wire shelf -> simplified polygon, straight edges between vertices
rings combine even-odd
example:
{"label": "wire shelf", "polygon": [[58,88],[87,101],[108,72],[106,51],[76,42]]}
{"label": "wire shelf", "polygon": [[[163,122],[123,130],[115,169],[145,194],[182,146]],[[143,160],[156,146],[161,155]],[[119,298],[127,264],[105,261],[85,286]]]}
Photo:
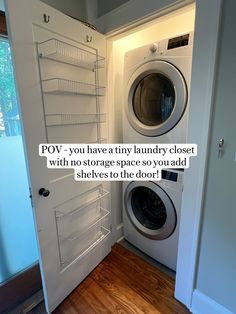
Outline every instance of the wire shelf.
{"label": "wire shelf", "polygon": [[57,226],[57,230],[59,241],[77,238],[86,231],[92,227],[111,213],[107,209],[106,211],[108,198],[106,198],[109,194],[109,192],[103,189],[102,184],[80,195],[74,199],[66,205],[55,209],[55,215]]}
{"label": "wire shelf", "polygon": [[41,43],[38,43],[39,57],[71,65],[83,68],[90,70],[94,70],[105,67],[105,58],[97,55],[97,54],[87,50],[85,48],[77,47],[54,38],[48,40]]}
{"label": "wire shelf", "polygon": [[96,226],[91,230],[90,228],[89,232],[85,233],[82,238],[81,241],[67,241],[65,245],[61,247],[61,266],[64,270],[72,264],[77,262],[86,255],[90,252],[96,247],[97,247],[103,242],[107,239],[111,232],[110,230],[102,226]]}
{"label": "wire shelf", "polygon": [[105,123],[106,121],[106,116],[105,112],[100,114],[50,114],[46,115],[46,127],[62,126],[77,125],[86,124],[90,124]]}
{"label": "wire shelf", "polygon": [[70,263],[81,258],[107,237],[110,232],[107,227],[109,224],[109,219],[110,211],[106,209],[107,203],[105,198],[109,193],[101,184],[93,188],[70,201],[66,207],[65,203],[60,209],[60,205],[55,211],[55,215],[57,228],[58,244],[61,267],[66,267]]}
{"label": "wire shelf", "polygon": [[[69,232],[71,233],[67,236],[63,235],[59,235],[59,238],[60,242],[71,241],[73,241],[78,239],[81,237],[91,229],[97,225],[98,225],[98,223],[103,221],[110,213],[109,211],[101,207],[99,207],[99,211],[97,213],[96,217],[92,217],[94,218],[86,225],[85,225],[74,232]],[[80,218],[78,215],[78,219]]]}
{"label": "wire shelf", "polygon": [[101,139],[97,139],[97,141],[89,142],[86,144],[100,144],[98,143],[103,144],[107,143],[107,139],[105,138],[99,138]]}
{"label": "wire shelf", "polygon": [[79,197],[78,198],[77,202],[79,203],[79,206],[73,207],[66,210],[56,210],[55,212],[57,220],[58,218],[60,219],[66,216],[72,216],[72,220],[73,218],[73,216],[78,214],[80,211],[97,202],[109,195],[109,191],[105,190],[100,185],[99,187],[88,191]]}
{"label": "wire shelf", "polygon": [[97,86],[95,85],[82,82],[75,81],[59,78],[53,78],[51,79],[43,80],[42,83],[43,92],[47,94],[66,95],[72,95],[70,94],[78,95],[99,96],[105,96],[105,87],[101,86]]}

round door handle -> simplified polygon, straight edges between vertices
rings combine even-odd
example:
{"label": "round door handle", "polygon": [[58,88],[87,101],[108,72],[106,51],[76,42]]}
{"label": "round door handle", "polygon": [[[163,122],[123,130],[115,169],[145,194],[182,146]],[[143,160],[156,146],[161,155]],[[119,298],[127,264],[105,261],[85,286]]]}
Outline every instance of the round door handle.
{"label": "round door handle", "polygon": [[50,191],[44,188],[40,188],[38,192],[39,194],[40,195],[44,197],[48,197],[50,195]]}

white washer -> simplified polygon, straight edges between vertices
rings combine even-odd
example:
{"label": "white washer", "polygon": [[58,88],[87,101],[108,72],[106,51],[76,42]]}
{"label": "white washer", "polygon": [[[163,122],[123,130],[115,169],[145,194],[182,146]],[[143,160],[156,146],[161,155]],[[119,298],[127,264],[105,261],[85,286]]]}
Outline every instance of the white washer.
{"label": "white washer", "polygon": [[173,38],[167,39],[130,51],[125,54],[124,67],[124,90],[123,143],[186,143],[188,111],[189,93],[191,74],[193,33],[190,33]]}
{"label": "white washer", "polygon": [[123,212],[124,234],[125,239],[139,249],[166,266],[176,271],[180,215],[183,181],[183,172],[175,170],[163,170],[161,181],[154,182],[150,181],[141,181],[123,182]]}

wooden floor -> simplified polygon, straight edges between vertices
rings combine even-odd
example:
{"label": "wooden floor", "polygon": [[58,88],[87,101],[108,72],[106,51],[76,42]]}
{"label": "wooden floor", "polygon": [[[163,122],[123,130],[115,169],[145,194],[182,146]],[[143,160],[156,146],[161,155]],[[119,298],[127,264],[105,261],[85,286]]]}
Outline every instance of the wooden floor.
{"label": "wooden floor", "polygon": [[54,312],[54,314],[106,314],[110,313],[129,314],[142,314],[140,313],[151,314],[157,313],[166,314],[181,314],[190,313],[186,308],[173,298],[174,290],[174,280],[145,261],[135,255],[117,243],[113,248],[111,253],[77,288]]}

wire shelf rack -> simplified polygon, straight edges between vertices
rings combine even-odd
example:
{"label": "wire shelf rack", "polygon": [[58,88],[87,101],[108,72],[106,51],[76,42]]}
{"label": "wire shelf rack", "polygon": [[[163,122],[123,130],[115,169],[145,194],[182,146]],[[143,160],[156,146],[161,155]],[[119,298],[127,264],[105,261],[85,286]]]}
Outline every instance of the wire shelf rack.
{"label": "wire shelf rack", "polygon": [[106,121],[106,115],[107,114],[103,113],[98,114],[94,113],[95,114],[50,114],[46,115],[46,127],[61,126],[77,125],[84,124],[90,124],[105,123]]}
{"label": "wire shelf rack", "polygon": [[61,211],[62,210],[57,210],[55,211],[57,220],[69,215],[73,217],[73,215],[75,215],[83,209],[95,203],[108,196],[110,192],[100,186],[98,188],[96,187],[95,189],[89,190],[85,193],[83,195],[79,196],[77,202],[80,205]]}
{"label": "wire shelf rack", "polygon": [[107,197],[110,193],[104,189],[102,185],[100,185],[80,195],[66,206],[55,209],[55,215],[57,227],[58,241],[61,265],[63,268],[75,260],[79,259],[91,250],[106,237],[107,237],[110,232],[109,227],[108,229],[110,211],[104,208],[107,206]]}
{"label": "wire shelf rack", "polygon": [[105,67],[105,58],[102,57],[86,49],[81,47],[77,47],[68,43],[66,43],[54,38],[53,38],[46,41],[39,43],[38,46],[39,57],[42,58],[51,60],[71,65],[76,66],[90,70],[94,70]]}
{"label": "wire shelf rack", "polygon": [[101,86],[99,86],[87,83],[70,80],[59,78],[53,78],[51,79],[47,79],[42,81],[43,92],[47,94],[68,95],[73,95],[71,94],[78,95],[99,96],[105,96],[105,87]]}
{"label": "wire shelf rack", "polygon": [[90,229],[82,235],[79,242],[77,238],[71,241],[66,241],[64,245],[61,246],[61,266],[63,270],[64,270],[72,264],[76,263],[77,262],[86,255],[90,252],[96,247],[97,247],[103,242],[107,239],[111,232],[110,230],[100,225],[95,225],[94,227]]}

